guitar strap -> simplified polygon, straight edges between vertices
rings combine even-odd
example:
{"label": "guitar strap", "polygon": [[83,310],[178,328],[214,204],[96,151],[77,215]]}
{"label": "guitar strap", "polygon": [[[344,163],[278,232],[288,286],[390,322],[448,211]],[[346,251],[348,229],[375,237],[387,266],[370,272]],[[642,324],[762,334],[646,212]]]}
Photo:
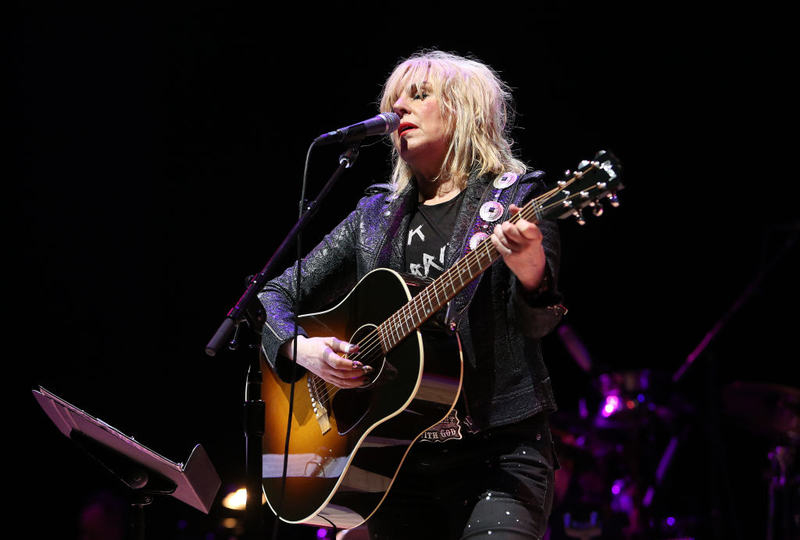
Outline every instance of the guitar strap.
{"label": "guitar strap", "polygon": [[[461,257],[465,256],[479,245],[481,241],[490,236],[495,225],[501,223],[509,217],[509,206],[514,200],[521,184],[519,175],[511,172],[506,172],[487,186],[471,226],[465,236],[461,251]],[[467,286],[452,300],[447,317],[448,323],[457,323],[469,304],[475,291],[483,275],[480,275]]]}

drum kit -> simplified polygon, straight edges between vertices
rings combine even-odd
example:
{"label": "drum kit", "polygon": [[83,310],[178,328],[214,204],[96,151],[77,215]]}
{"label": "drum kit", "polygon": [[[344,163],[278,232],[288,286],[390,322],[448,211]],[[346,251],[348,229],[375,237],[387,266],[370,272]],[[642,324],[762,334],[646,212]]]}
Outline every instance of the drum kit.
{"label": "drum kit", "polygon": [[[702,537],[708,526],[709,512],[688,501],[695,487],[676,481],[687,458],[696,465],[698,450],[691,447],[690,431],[702,431],[706,426],[697,426],[698,408],[671,385],[670,377],[647,368],[596,374],[593,378],[591,397],[578,399],[577,411],[558,411],[551,416],[551,425],[560,467],[556,474],[556,493],[548,540],[576,539],[684,539]],[[764,478],[758,477],[758,484],[766,483],[759,495],[767,500],[765,540],[800,538],[800,470],[796,454],[800,436],[800,389],[789,386],[738,381],[723,386],[715,397],[722,416],[751,435],[746,440],[764,442],[763,462]],[[576,339],[570,329],[565,329],[561,338]],[[693,482],[704,482],[703,475],[694,475]],[[578,363],[589,366],[585,354]],[[574,341],[569,348],[576,351]]]}

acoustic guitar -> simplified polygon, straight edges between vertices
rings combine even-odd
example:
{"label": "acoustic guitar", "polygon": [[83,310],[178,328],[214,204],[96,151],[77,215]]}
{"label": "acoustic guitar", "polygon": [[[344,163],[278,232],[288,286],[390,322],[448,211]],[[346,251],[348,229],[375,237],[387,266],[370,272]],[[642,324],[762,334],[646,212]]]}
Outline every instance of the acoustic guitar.
{"label": "acoustic guitar", "polygon": [[[263,490],[271,510],[284,522],[348,529],[361,525],[376,511],[389,489],[410,448],[424,432],[447,417],[459,395],[464,370],[457,333],[441,325],[434,315],[501,256],[487,237],[434,281],[425,282],[388,269],[377,269],[365,275],[340,303],[327,311],[300,316],[300,324],[310,336],[333,336],[359,345],[359,352],[349,357],[373,368],[371,385],[357,389],[341,390],[309,372],[293,385],[280,380],[262,357],[261,362],[263,374],[262,398],[266,406],[266,426],[263,442]],[[608,199],[616,207],[616,194],[622,187],[618,163],[611,153],[601,152],[527,204],[511,220],[525,219],[534,223],[573,216],[584,224],[582,213],[586,207],[602,208],[601,199]]]}

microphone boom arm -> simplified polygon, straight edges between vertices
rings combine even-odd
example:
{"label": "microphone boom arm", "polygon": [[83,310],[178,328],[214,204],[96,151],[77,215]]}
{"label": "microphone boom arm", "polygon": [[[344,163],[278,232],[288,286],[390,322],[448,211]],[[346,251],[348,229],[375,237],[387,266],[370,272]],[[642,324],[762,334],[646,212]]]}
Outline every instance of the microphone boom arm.
{"label": "microphone boom arm", "polygon": [[249,314],[251,320],[254,325],[263,324],[263,309],[257,298],[257,294],[261,291],[273,272],[275,266],[308,223],[314,216],[319,208],[319,204],[331,190],[338,179],[344,171],[353,165],[358,155],[358,142],[354,142],[340,157],[339,165],[323,187],[315,200],[311,202],[270,259],[261,271],[252,277],[244,293],[230,310],[205,348],[206,354],[213,357],[219,352],[234,330],[245,318]]}

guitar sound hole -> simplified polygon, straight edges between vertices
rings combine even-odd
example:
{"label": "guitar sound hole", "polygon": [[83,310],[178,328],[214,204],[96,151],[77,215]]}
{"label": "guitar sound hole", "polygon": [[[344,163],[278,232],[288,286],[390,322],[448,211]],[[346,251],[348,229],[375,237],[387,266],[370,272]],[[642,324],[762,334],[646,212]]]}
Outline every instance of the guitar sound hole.
{"label": "guitar sound hole", "polygon": [[391,371],[386,369],[386,364],[380,342],[378,338],[375,325],[365,325],[358,329],[353,335],[349,342],[359,344],[359,352],[347,357],[353,360],[357,360],[366,366],[372,367],[372,371],[369,375],[370,383],[362,388],[342,390],[337,391],[331,402],[331,408],[336,419],[338,432],[343,435],[352,430],[367,414],[373,406],[376,398],[376,390],[380,385],[382,381]]}
{"label": "guitar sound hole", "polygon": [[359,346],[359,353],[348,357],[359,361],[366,366],[371,366],[372,372],[367,376],[371,382],[367,387],[376,385],[384,374],[386,364],[381,345],[375,325],[366,325],[359,328],[353,335],[350,340],[351,343],[357,343]]}

